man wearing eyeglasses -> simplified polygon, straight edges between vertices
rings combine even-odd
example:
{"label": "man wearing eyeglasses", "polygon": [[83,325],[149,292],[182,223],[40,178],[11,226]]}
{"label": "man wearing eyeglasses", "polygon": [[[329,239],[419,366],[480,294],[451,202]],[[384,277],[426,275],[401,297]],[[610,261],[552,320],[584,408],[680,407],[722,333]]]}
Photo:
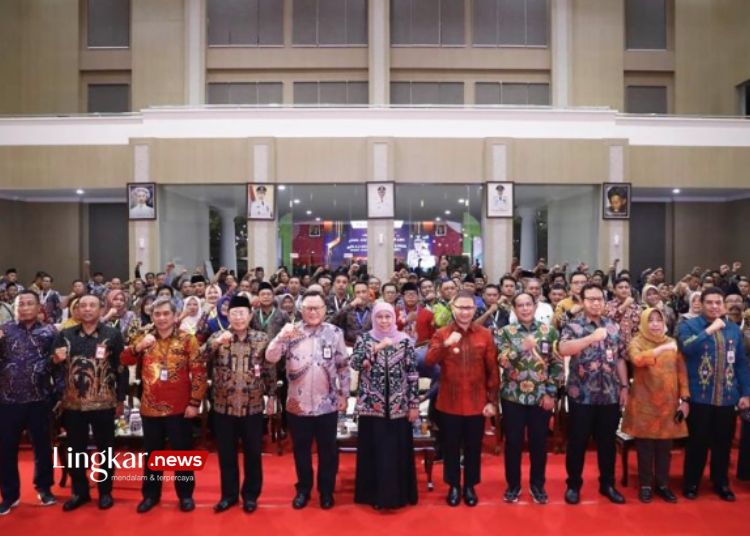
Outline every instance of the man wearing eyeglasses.
{"label": "man wearing eyeglasses", "polygon": [[618,325],[606,315],[605,299],[603,289],[594,283],[587,283],[582,288],[580,294],[583,307],[583,313],[569,320],[562,329],[559,346],[559,354],[571,356],[567,389],[569,409],[569,434],[566,454],[567,486],[565,501],[569,504],[579,504],[585,453],[589,439],[592,434],[597,442],[597,455],[599,470],[599,492],[617,505],[626,501],[614,486],[616,448],[615,437],[622,407],[627,403],[628,383],[623,344]]}
{"label": "man wearing eyeglasses", "polygon": [[338,464],[338,453],[336,443],[337,416],[339,411],[345,411],[350,385],[349,359],[342,329],[323,321],[326,315],[326,305],[323,295],[315,290],[304,293],[301,306],[302,324],[288,323],[269,344],[266,353],[266,359],[273,364],[284,358],[286,362],[286,372],[289,383],[286,407],[288,415],[288,425],[291,432],[297,477],[296,494],[292,502],[293,509],[303,509],[309,501],[313,482],[313,474],[311,449],[314,438],[317,446],[318,458],[317,489],[319,493],[321,509],[331,509],[334,504],[333,494]]}
{"label": "man wearing eyeglasses", "polygon": [[481,445],[484,431],[484,419],[495,414],[498,400],[499,374],[497,351],[492,333],[488,329],[473,322],[476,306],[473,293],[462,289],[451,303],[453,321],[437,331],[431,340],[426,359],[427,366],[441,365],[440,385],[436,407],[440,412],[441,440],[444,458],[444,480],[450,486],[447,501],[450,506],[458,506],[461,500],[461,480],[460,457],[462,449],[464,458],[463,499],[466,505],[475,507],[479,500],[473,487],[480,482]]}

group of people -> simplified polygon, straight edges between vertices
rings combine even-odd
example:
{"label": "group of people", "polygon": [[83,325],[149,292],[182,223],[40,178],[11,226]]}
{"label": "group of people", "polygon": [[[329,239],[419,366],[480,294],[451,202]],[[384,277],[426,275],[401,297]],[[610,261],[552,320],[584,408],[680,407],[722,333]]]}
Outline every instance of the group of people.
{"label": "group of people", "polygon": [[[476,265],[467,271],[451,270],[448,259],[440,259],[430,276],[399,269],[384,283],[355,264],[334,270],[323,267],[301,278],[281,268],[267,279],[260,266],[239,280],[223,267],[210,280],[201,271],[177,273],[170,263],[163,272],[141,275],[139,263],[130,282],[96,273],[74,282],[66,296],[54,290],[53,277],[41,271],[26,290],[10,268],[0,282],[0,373],[0,516],[9,513],[20,501],[18,454],[22,431],[28,430],[34,450],[34,484],[42,505],[54,504],[50,415],[59,412],[72,456],[87,452],[90,428],[98,452],[115,447],[115,420],[122,414],[132,375],[140,385],[138,396],[145,454],[163,449],[166,439],[175,451],[193,448],[192,419],[209,409],[220,463],[221,495],[213,510],[220,513],[240,503],[246,512],[255,511],[261,493],[264,416],[281,410],[292,441],[297,481],[292,506],[299,510],[309,503],[313,488],[312,442],[316,443],[318,458],[316,487],[321,508],[333,508],[338,459],[337,422],[354,388],[358,426],[355,502],[389,510],[418,502],[412,424],[419,416],[420,403],[429,400],[431,426],[442,457],[449,506],[475,506],[481,474],[481,450],[488,419],[501,411],[505,440],[505,502],[516,503],[522,495],[521,457],[525,438],[530,456],[529,494],[534,503],[548,503],[545,480],[550,419],[567,410],[566,503],[579,503],[588,440],[596,440],[600,493],[615,504],[626,502],[615,486],[615,439],[618,428],[636,439],[641,502],[650,502],[655,494],[670,503],[678,499],[669,486],[671,440],[688,437],[681,491],[686,499],[696,499],[709,450],[711,482],[720,499],[734,501],[727,474],[738,409],[743,422],[737,477],[750,480],[750,372],[746,350],[750,336],[750,284],[737,263],[712,271],[694,270],[674,286],[666,284],[663,269],[648,270],[635,281],[626,270],[593,271],[583,264],[570,274],[565,266],[546,267],[543,258],[532,271],[515,266],[494,285]],[[147,513],[161,501],[162,474],[145,467],[138,513]],[[91,500],[85,466],[71,465],[72,495],[62,506],[72,512]],[[182,470],[174,480],[181,511],[193,511],[194,474]],[[98,483],[98,508],[111,508],[113,467],[106,467],[106,477]],[[429,392],[419,392],[419,377],[432,378]],[[238,464],[238,441],[243,454],[243,479]]]}

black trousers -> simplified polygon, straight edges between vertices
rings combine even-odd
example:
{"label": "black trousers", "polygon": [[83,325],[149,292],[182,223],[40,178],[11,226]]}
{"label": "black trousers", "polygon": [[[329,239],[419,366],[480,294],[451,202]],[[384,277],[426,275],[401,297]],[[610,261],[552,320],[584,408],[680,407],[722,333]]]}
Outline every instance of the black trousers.
{"label": "black trousers", "polygon": [[[68,446],[72,449],[71,453],[74,461],[79,453],[86,453],[89,441],[89,426],[91,428],[97,452],[105,452],[109,448],[114,448],[115,423],[114,425],[115,408],[102,410],[86,411],[65,410],[63,417],[63,422],[68,436]],[[68,468],[71,478],[73,495],[77,496],[89,498],[89,485],[86,474],[86,468],[80,464]],[[97,484],[100,496],[111,494],[112,490],[112,476],[115,470],[102,465],[101,470],[107,471],[106,476],[99,474],[103,480]]]}
{"label": "black trousers", "polygon": [[545,482],[545,478],[547,455],[546,441],[549,428],[550,412],[537,405],[525,405],[502,399],[503,421],[505,436],[505,477],[509,489],[521,488],[521,462],[524,437],[528,432],[528,446],[531,464],[530,475],[530,485],[536,488],[543,489]]}
{"label": "black trousers", "polygon": [[227,415],[214,412],[214,431],[217,441],[220,469],[221,491],[221,498],[233,501],[239,499],[240,489],[240,478],[237,443],[240,439],[242,443],[244,477],[241,490],[243,500],[256,500],[261,492],[263,478],[261,458],[262,452],[263,426],[263,415],[260,413],[243,417]]}
{"label": "black trousers", "polygon": [[333,412],[317,416],[298,416],[288,412],[288,423],[291,434],[297,479],[296,488],[298,492],[309,494],[312,489],[313,482],[312,451],[312,441],[315,440],[318,454],[318,465],[317,490],[322,495],[333,495],[338,467],[338,451],[336,443],[338,412]]}
{"label": "black trousers", "polygon": [[651,487],[655,481],[657,487],[668,486],[672,443],[672,439],[657,439],[635,438],[635,442],[638,464],[639,485],[642,487]]}
{"label": "black trousers", "polygon": [[579,490],[583,484],[582,476],[586,450],[590,436],[594,438],[597,448],[597,456],[600,488],[614,485],[616,450],[615,436],[620,418],[620,404],[592,405],[579,404],[568,397],[569,411],[569,421],[568,440],[566,454],[567,486],[572,489]]}
{"label": "black trousers", "polygon": [[0,404],[0,492],[4,501],[15,502],[20,496],[20,478],[18,468],[18,455],[21,435],[24,429],[28,429],[32,443],[34,455],[34,485],[37,490],[46,491],[53,486],[53,466],[50,430],[51,406],[48,401],[41,401],[22,404]]}
{"label": "black trousers", "polygon": [[716,487],[729,485],[728,472],[731,444],[735,429],[735,410],[733,406],[716,406],[704,404],[690,403],[690,411],[687,420],[689,434],[684,465],[684,488],[699,486],[710,448],[711,453],[710,470],[710,479]]}
{"label": "black trousers", "polygon": [[[168,438],[171,450],[183,450],[188,451],[192,449],[192,422],[181,415],[173,415],[165,417],[142,417],[143,427],[143,447],[149,459],[153,451],[164,449],[166,440]],[[161,499],[163,471],[151,471],[147,465],[144,471],[145,478],[142,485],[142,494],[144,498]],[[195,486],[194,471],[176,471],[174,484],[178,499],[191,498]]]}
{"label": "black trousers", "polygon": [[750,422],[744,421],[742,422],[739,448],[739,452],[737,466],[737,478],[741,480],[750,480]]}
{"label": "black trousers", "polygon": [[463,486],[473,486],[481,482],[481,449],[484,430],[484,415],[462,416],[440,412],[441,435],[444,461],[444,470],[443,477],[445,482],[451,486],[460,487],[461,481],[460,457],[463,450],[464,464]]}

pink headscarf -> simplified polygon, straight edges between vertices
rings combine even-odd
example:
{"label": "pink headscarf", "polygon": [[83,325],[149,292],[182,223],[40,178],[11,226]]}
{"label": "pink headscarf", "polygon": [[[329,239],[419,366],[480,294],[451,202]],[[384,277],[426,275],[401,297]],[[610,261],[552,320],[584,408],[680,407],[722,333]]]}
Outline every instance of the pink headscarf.
{"label": "pink headscarf", "polygon": [[[408,338],[408,336],[402,332],[398,331],[396,323],[396,315],[393,307],[389,304],[385,302],[379,302],[373,307],[371,319],[373,328],[368,333],[376,340],[381,341],[385,338],[390,338],[395,345],[401,342],[404,338]],[[392,317],[392,323],[390,329],[385,331],[382,330],[377,326],[376,317],[380,312],[386,312]]]}

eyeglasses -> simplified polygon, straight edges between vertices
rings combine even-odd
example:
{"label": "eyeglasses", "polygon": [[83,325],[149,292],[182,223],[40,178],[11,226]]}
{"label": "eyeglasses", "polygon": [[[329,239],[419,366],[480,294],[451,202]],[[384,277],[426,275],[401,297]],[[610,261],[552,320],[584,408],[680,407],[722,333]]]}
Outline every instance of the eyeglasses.
{"label": "eyeglasses", "polygon": [[325,309],[325,306],[302,306],[302,309],[308,311],[319,311]]}
{"label": "eyeglasses", "polygon": [[475,306],[454,306],[454,308],[460,311],[470,311],[475,309]]}
{"label": "eyeglasses", "polygon": [[586,301],[594,303],[603,303],[605,299],[601,298],[584,298],[584,301]]}

